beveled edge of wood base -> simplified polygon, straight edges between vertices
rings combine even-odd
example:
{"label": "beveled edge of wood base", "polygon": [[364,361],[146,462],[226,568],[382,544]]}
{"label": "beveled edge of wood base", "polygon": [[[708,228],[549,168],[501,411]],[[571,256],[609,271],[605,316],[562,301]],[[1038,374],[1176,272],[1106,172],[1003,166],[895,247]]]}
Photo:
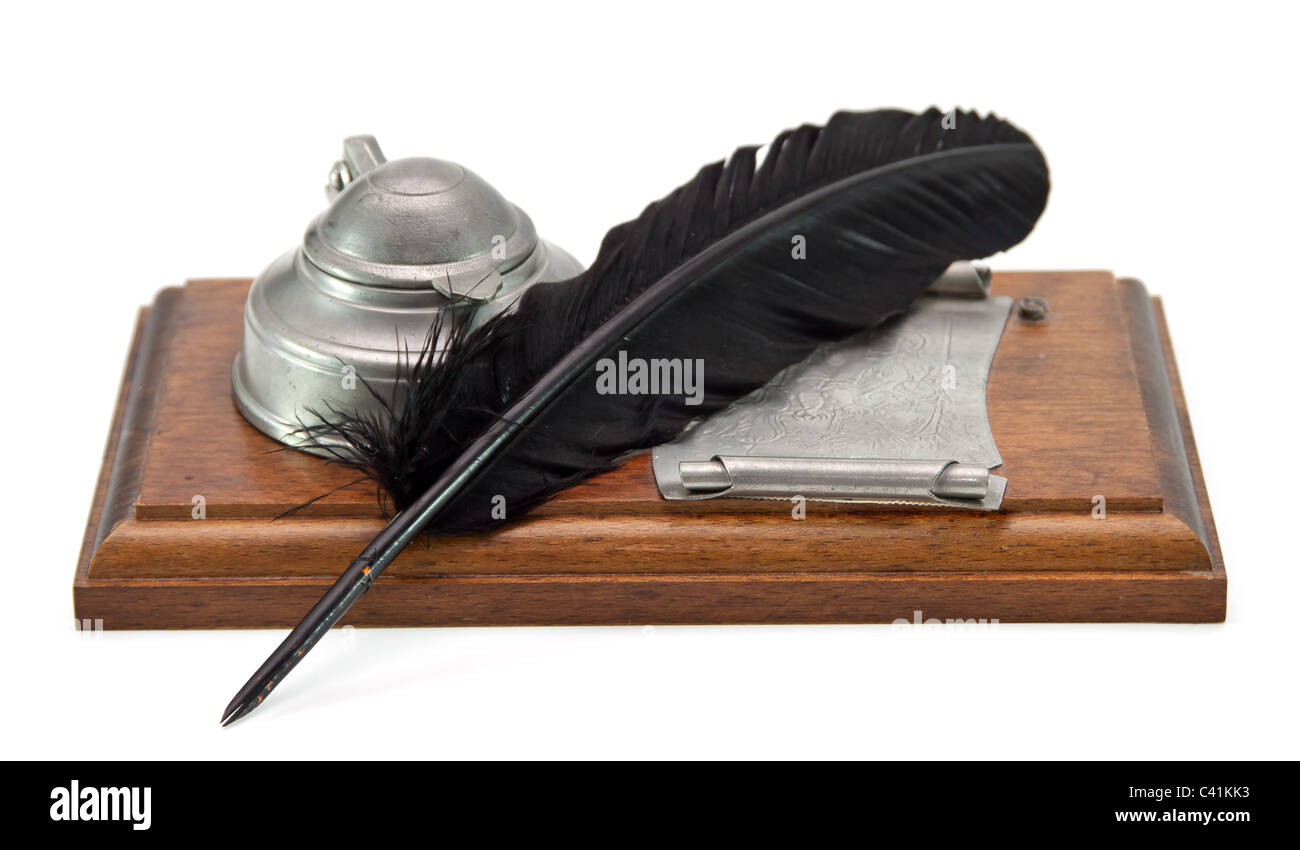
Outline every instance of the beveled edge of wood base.
{"label": "beveled edge of wood base", "polygon": [[[1210,560],[1203,542],[1182,521],[1166,513],[1124,513],[1112,509],[1103,522],[1082,511],[1070,514],[1004,513],[867,516],[810,514],[800,522],[791,522],[787,505],[778,505],[779,515],[746,517],[743,526],[718,521],[717,515],[530,517],[485,534],[441,538],[435,546],[413,545],[386,570],[384,578],[494,575],[814,574],[900,572],[1123,572],[1210,570]],[[97,547],[89,574],[96,579],[278,579],[323,577],[340,564],[339,552],[361,551],[383,527],[379,520],[312,517],[272,524],[246,520],[154,521],[125,520]]]}
{"label": "beveled edge of wood base", "polygon": [[[1209,558],[1211,571],[1221,587],[1220,620],[1226,618],[1227,577],[1221,547],[1178,370],[1177,363],[1161,299],[1150,295],[1145,285],[1135,278],[1119,278],[1125,297],[1130,306],[1129,321],[1146,328],[1135,327],[1130,335],[1136,360],[1146,362],[1150,368],[1140,370],[1139,377],[1149,420],[1164,433],[1151,435],[1152,450],[1157,454],[1157,469],[1162,477],[1162,489],[1165,494],[1165,512],[1183,522],[1203,543]],[[1151,341],[1149,350],[1141,350],[1144,338]]]}
{"label": "beveled edge of wood base", "polygon": [[92,559],[99,544],[112,528],[101,528],[107,524],[105,512],[108,493],[114,479],[124,422],[133,404],[132,389],[137,368],[142,361],[142,339],[150,328],[156,334],[161,322],[156,321],[155,308],[175,288],[167,288],[158,293],[153,306],[140,307],[124,366],[116,403],[84,532],[73,583],[74,618],[78,621],[96,618],[83,617],[87,593],[92,586],[89,571]]}

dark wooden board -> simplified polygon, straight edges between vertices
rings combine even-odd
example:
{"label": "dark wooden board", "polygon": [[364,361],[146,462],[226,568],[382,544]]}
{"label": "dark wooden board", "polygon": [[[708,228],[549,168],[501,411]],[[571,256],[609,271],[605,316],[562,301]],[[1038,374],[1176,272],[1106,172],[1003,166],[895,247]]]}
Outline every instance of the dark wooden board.
{"label": "dark wooden board", "polygon": [[[1013,273],[998,275],[998,294],[1044,296],[1052,303],[1052,321],[1042,324],[1010,321],[989,380],[989,411],[1007,476],[1014,482],[1007,492],[1006,510],[1090,510],[1092,496],[1103,492],[1114,509],[1159,510],[1161,496],[1149,447],[1141,435],[1145,421],[1118,288],[1109,272]],[[204,494],[209,518],[273,517],[357,478],[351,470],[323,467],[314,457],[278,450],[278,444],[248,426],[230,400],[230,369],[242,333],[242,308],[248,281],[195,281],[181,291],[171,318],[172,332],[160,354],[167,362],[158,391],[157,412],[137,504],[140,519],[189,519],[193,495]],[[544,514],[698,513],[699,507],[660,499],[645,456],[611,473],[567,491],[544,508]],[[343,488],[301,510],[300,516],[380,517],[372,486]],[[710,511],[765,512],[771,507],[754,500],[728,500],[711,505]]]}
{"label": "dark wooden board", "polygon": [[[1053,313],[1046,324],[1010,320],[989,379],[990,417],[1010,484],[1003,512],[873,511],[809,503],[807,520],[794,521],[786,504],[742,499],[676,504],[659,498],[645,458],[566,492],[524,521],[492,534],[414,546],[402,555],[349,618],[356,625],[684,622],[870,622],[924,616],[1016,620],[1211,621],[1223,619],[1226,580],[1162,319],[1140,286],[1099,271],[996,274],[995,293],[1048,297]],[[273,517],[356,478],[355,472],[277,446],[242,420],[230,400],[229,369],[239,341],[245,280],[197,281],[166,291],[141,315],[75,582],[78,617],[103,619],[105,628],[290,626],[383,523],[372,484],[345,487],[288,518]],[[1106,496],[1107,519],[1092,519],[1093,496]],[[190,518],[196,495],[205,498],[207,519]]]}

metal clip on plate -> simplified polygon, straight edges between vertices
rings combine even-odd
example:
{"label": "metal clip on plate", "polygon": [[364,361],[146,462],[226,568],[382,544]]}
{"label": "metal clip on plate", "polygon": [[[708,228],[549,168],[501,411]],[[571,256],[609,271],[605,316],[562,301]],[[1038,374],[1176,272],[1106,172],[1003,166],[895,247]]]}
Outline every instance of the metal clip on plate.
{"label": "metal clip on plate", "polygon": [[1000,503],[1006,479],[991,475],[986,466],[946,460],[909,460],[746,457],[718,457],[702,462],[683,461],[678,466],[681,482],[690,492],[704,496],[723,496],[757,498],[787,498],[798,496],[817,501],[865,501],[889,504],[936,504],[992,510]]}

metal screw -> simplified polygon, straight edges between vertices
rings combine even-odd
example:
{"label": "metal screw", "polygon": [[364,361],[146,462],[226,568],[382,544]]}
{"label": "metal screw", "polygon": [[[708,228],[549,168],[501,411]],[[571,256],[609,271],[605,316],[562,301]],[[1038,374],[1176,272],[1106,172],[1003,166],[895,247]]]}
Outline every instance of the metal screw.
{"label": "metal screw", "polygon": [[1041,321],[1047,318],[1049,310],[1047,301],[1043,298],[1036,296],[1027,296],[1020,299],[1017,306],[1020,317],[1024,320],[1034,322]]}
{"label": "metal screw", "polygon": [[327,191],[333,194],[337,194],[351,182],[352,176],[349,168],[346,162],[342,161],[337,161],[331,168],[328,175]]}
{"label": "metal screw", "polygon": [[346,137],[343,144],[343,157],[332,166],[328,176],[326,191],[327,197],[331,200],[352,182],[387,161],[374,136],[362,135]]}

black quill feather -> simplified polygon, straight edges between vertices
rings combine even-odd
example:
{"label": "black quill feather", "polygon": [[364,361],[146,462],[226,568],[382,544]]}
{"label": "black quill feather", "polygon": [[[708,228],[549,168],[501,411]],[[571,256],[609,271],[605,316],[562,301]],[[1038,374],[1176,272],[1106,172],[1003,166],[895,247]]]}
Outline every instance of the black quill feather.
{"label": "black quill feather", "polygon": [[[357,417],[331,412],[311,435],[348,444],[359,465],[378,481],[407,522],[442,534],[492,527],[494,498],[502,495],[510,519],[590,475],[613,468],[632,453],[674,438],[692,420],[747,394],[822,344],[851,335],[905,309],[952,261],[984,257],[1011,247],[1029,234],[1046,203],[1049,184],[1046,162],[1027,134],[996,117],[957,112],[955,127],[946,130],[941,111],[916,115],[898,110],[835,114],[825,127],[805,126],[779,134],[759,165],[754,147],[744,147],[606,235],[592,268],[570,281],[531,287],[513,310],[476,328],[435,328],[420,355],[406,359],[405,397],[374,416]],[[621,350],[629,357],[703,359],[705,396],[699,407],[673,395],[599,395],[594,365]],[[793,237],[803,237],[805,257],[794,257]],[[413,533],[389,533],[403,544]]]}
{"label": "black quill feather", "polygon": [[[1046,203],[1049,176],[1042,155],[1025,134],[997,118],[960,113],[952,130],[933,109],[919,116],[897,111],[836,114],[824,128],[806,126],[779,135],[758,167],[754,148],[741,148],[728,162],[706,166],[695,179],[608,234],[591,269],[570,281],[531,287],[513,309],[479,326],[433,327],[421,353],[405,359],[405,398],[373,416],[346,416],[331,410],[327,422],[307,430],[323,449],[341,438],[401,510],[350,565],[226,707],[223,726],[251,712],[356,601],[411,540],[425,529],[443,533],[483,529],[497,523],[492,510],[502,496],[511,520],[559,490],[619,463],[627,455],[674,437],[691,421],[755,389],[820,345],[866,328],[903,309],[954,260],[979,258],[1009,248],[1029,233]],[[694,407],[673,395],[602,395],[596,389],[595,363],[622,350],[631,358],[703,359],[705,403]],[[791,239],[803,236],[806,258],[796,259]]]}

